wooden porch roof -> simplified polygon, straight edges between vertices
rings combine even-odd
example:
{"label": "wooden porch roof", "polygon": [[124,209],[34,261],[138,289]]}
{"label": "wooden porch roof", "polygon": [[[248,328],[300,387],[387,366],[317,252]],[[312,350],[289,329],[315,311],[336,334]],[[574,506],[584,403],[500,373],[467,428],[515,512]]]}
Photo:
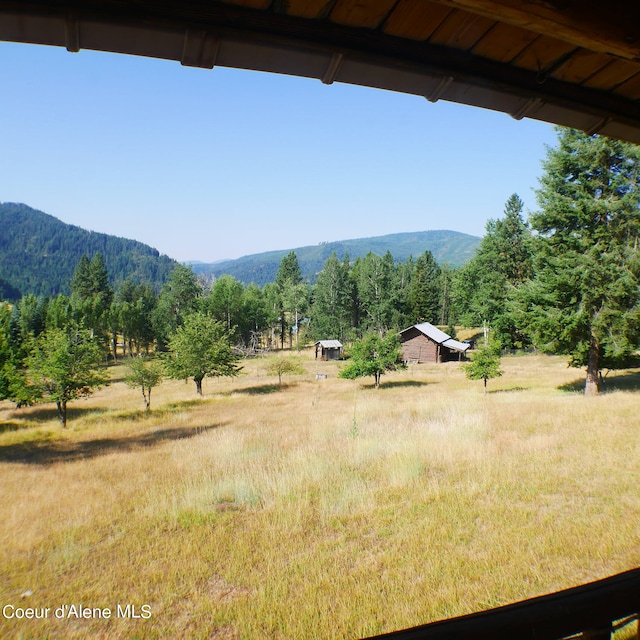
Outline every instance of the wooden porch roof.
{"label": "wooden porch roof", "polygon": [[325,83],[344,82],[420,95],[433,102],[440,99],[502,111],[518,119],[528,117],[640,143],[640,3],[617,0],[433,0],[135,0],[68,0],[44,2],[35,0],[0,0],[0,40],[64,46],[70,51],[93,49],[177,60],[188,66],[211,68],[217,65],[317,78]]}

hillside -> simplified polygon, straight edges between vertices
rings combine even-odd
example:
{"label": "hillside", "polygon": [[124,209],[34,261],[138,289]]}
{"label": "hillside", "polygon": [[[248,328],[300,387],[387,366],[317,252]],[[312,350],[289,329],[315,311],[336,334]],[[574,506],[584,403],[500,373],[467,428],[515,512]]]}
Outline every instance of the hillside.
{"label": "hillside", "polygon": [[159,289],[176,262],[143,243],[106,234],[93,232],[65,223],[50,215],[18,203],[2,203],[0,207],[0,294],[5,298],[15,300],[22,295],[31,294],[46,296],[69,292],[69,283],[80,259],[84,253],[90,258],[97,252],[102,253],[112,286],[116,286],[128,277],[136,282],[148,282]]}
{"label": "hillside", "polygon": [[[347,240],[302,247],[294,249],[296,253],[305,280],[312,283],[328,257],[335,251],[340,260],[347,252],[352,260],[364,256],[371,251],[381,256],[388,250],[397,262],[405,262],[411,255],[417,257],[426,250],[430,250],[439,264],[447,263],[454,266],[462,265],[471,258],[481,238],[453,231],[438,230],[409,233],[400,233],[374,237]],[[194,272],[210,277],[228,274],[247,284],[253,282],[261,286],[274,280],[281,260],[291,250],[280,250],[244,256],[238,259],[209,264],[193,262],[192,265]]]}

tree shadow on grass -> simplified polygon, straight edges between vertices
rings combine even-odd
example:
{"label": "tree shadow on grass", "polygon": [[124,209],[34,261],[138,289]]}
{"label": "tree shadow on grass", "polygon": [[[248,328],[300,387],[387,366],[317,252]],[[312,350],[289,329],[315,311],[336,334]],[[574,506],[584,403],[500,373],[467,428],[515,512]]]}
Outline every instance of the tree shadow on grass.
{"label": "tree shadow on grass", "polygon": [[65,439],[45,439],[18,443],[0,447],[0,462],[8,462],[47,465],[59,462],[69,462],[93,458],[112,453],[129,452],[175,440],[193,437],[222,426],[222,424],[206,425],[206,426],[158,429],[131,436],[98,439],[83,441],[72,441]]}
{"label": "tree shadow on grass", "polygon": [[197,398],[188,400],[184,400],[166,404],[167,405],[162,405],[157,408],[157,411],[167,412],[174,411],[178,411],[190,408],[201,405],[206,398],[200,397],[202,398]]}
{"label": "tree shadow on grass", "polygon": [[565,383],[557,387],[558,390],[571,393],[584,392],[585,383],[585,379],[579,379],[571,382]]}
{"label": "tree shadow on grass", "polygon": [[[73,427],[73,422],[81,418],[96,419],[108,415],[110,420],[138,420],[150,415],[143,409],[135,410],[122,413],[114,413],[112,409],[98,406],[90,407],[78,406],[72,403],[68,405],[67,414],[69,427]],[[28,428],[59,420],[58,411],[53,403],[43,403],[37,405],[14,410],[13,417],[20,416],[25,420],[24,424],[19,422],[9,423],[16,425],[20,428]],[[203,399],[192,399],[152,407],[152,412],[166,414],[185,410],[201,404]],[[0,425],[0,432],[17,429],[3,429],[4,425]]]}
{"label": "tree shadow on grass", "polygon": [[237,394],[260,395],[268,394],[276,392],[285,389],[287,385],[286,382],[279,386],[276,382],[275,384],[266,384],[253,387],[249,387],[241,389],[236,389],[230,392],[230,394]]}
{"label": "tree shadow on grass", "polygon": [[[427,384],[434,384],[425,382],[412,380],[406,380],[402,381],[390,381],[386,382],[382,381],[380,384],[380,388],[395,388],[414,387],[418,387],[427,386]],[[372,387],[375,385],[371,385]]]}
{"label": "tree shadow on grass", "polygon": [[[599,388],[600,393],[604,394],[619,391],[636,391],[640,390],[640,372],[636,371],[612,375],[611,377],[605,376],[601,382]],[[558,386],[558,390],[569,392],[584,392],[585,386],[585,377],[577,380]]]}
{"label": "tree shadow on grass", "polygon": [[26,428],[24,425],[17,423],[4,423],[0,425],[0,434],[10,432],[17,431]]}
{"label": "tree shadow on grass", "polygon": [[[420,381],[410,380],[406,380],[404,381],[381,381],[380,383],[379,390],[397,388],[417,387],[421,387],[437,383],[429,383]],[[375,390],[375,383],[361,383],[360,386],[363,389],[371,390]]]}
{"label": "tree shadow on grass", "polygon": [[488,390],[486,394],[500,394],[512,392],[520,392],[529,390],[531,387],[514,386],[516,387],[505,388],[505,389]]}

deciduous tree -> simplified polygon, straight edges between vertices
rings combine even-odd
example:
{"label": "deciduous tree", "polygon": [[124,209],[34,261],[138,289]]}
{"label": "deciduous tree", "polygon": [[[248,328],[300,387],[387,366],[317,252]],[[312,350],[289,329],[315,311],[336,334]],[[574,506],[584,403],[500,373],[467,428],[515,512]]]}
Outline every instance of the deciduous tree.
{"label": "deciduous tree", "polygon": [[236,364],[239,358],[233,351],[230,341],[230,337],[224,325],[210,316],[202,312],[195,312],[185,317],[183,324],[175,330],[169,341],[168,352],[164,357],[166,371],[168,376],[175,379],[182,379],[193,378],[198,396],[202,394],[202,382],[205,377],[234,376],[238,375],[240,369]]}
{"label": "deciduous tree", "polygon": [[377,331],[366,335],[360,340],[355,341],[350,350],[350,361],[339,373],[339,378],[354,379],[361,377],[373,376],[376,390],[380,385],[380,378],[386,371],[394,371],[406,367],[401,359],[401,353],[398,335],[392,331],[381,337]]}
{"label": "deciduous tree", "polygon": [[156,360],[150,360],[139,357],[130,357],[127,361],[127,365],[128,371],[125,377],[125,383],[131,388],[138,388],[141,390],[145,404],[146,410],[150,412],[152,389],[162,381],[163,375],[162,367],[160,362]]}
{"label": "deciduous tree", "polygon": [[392,320],[394,313],[393,301],[394,295],[393,287],[394,261],[389,251],[382,257],[370,252],[361,260],[356,261],[354,268],[354,275],[357,287],[357,294],[361,329],[365,331],[376,331],[382,336],[392,325]]}
{"label": "deciduous tree", "polygon": [[300,375],[305,373],[305,369],[298,358],[288,357],[277,357],[270,361],[267,367],[267,372],[271,375],[277,375],[279,387],[282,383],[282,375]]}
{"label": "deciduous tree", "polygon": [[486,344],[472,351],[470,357],[470,362],[463,365],[467,378],[474,380],[483,380],[484,384],[484,393],[487,393],[487,380],[499,377],[504,373],[500,369],[500,363],[499,346],[496,344]]}
{"label": "deciduous tree", "polygon": [[353,282],[350,277],[348,257],[341,262],[334,251],[331,256],[326,260],[322,270],[319,274],[312,293],[313,301],[311,312],[312,324],[312,334],[315,339],[335,339],[344,340],[350,332],[353,319],[353,301],[354,291]]}
{"label": "deciduous tree", "polygon": [[93,394],[95,390],[106,384],[108,379],[100,363],[103,359],[103,350],[88,330],[71,327],[64,329],[49,329],[34,340],[32,349],[26,360],[29,381],[33,389],[37,390],[38,397],[43,400],[55,402],[61,424],[66,428],[67,422],[67,405],[70,401]]}

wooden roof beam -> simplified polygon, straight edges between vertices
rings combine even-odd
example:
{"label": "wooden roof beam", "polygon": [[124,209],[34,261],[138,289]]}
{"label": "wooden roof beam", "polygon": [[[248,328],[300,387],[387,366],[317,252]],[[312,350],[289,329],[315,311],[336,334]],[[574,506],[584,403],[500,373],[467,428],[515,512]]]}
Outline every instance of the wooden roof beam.
{"label": "wooden roof beam", "polygon": [[630,3],[623,0],[610,0],[606,3],[599,0],[536,0],[532,1],[514,0],[430,0],[436,3],[450,8],[463,10],[560,39],[589,50],[608,53],[632,60],[640,61],[640,3]]}

